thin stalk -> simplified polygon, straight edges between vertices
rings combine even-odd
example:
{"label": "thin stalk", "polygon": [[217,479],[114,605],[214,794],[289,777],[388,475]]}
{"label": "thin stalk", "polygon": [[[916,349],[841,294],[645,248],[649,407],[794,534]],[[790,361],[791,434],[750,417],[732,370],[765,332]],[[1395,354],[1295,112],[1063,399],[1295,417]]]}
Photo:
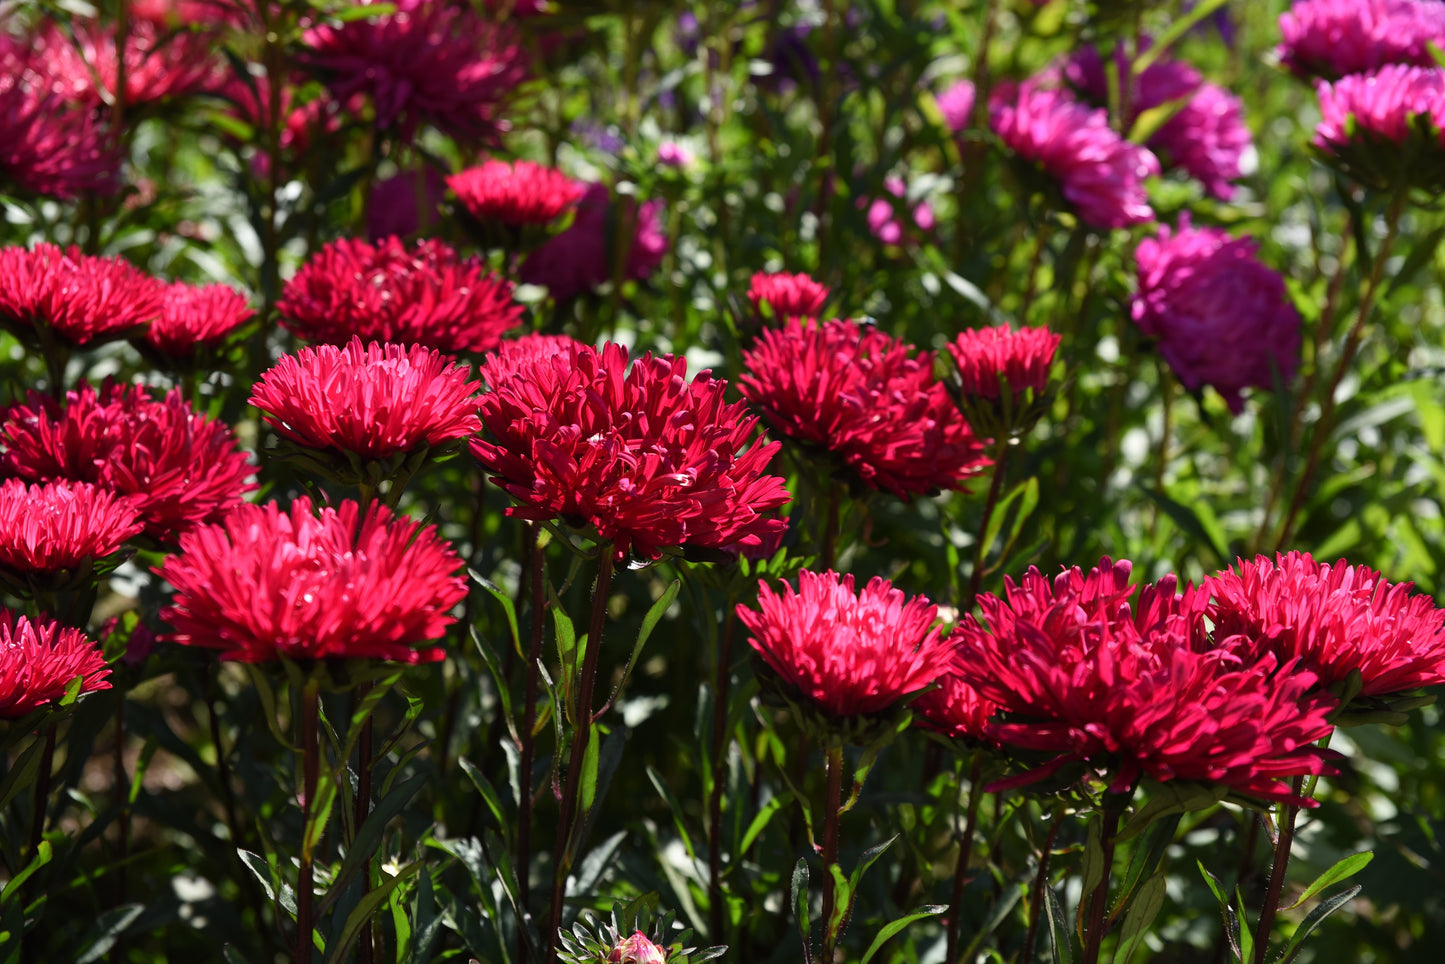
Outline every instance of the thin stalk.
{"label": "thin stalk", "polygon": [[727,741],[727,723],[730,695],[731,639],[735,618],[735,596],[730,592],[725,610],[724,621],[719,641],[715,682],[712,745],[711,751],[712,771],[708,808],[709,862],[709,900],[711,939],[721,941],[724,927],[724,903],[721,880],[721,842],[722,834],[721,815]]}
{"label": "thin stalk", "polygon": [[[1281,804],[1279,810],[1279,832],[1275,844],[1273,859],[1265,897],[1255,932],[1253,964],[1264,964],[1268,953],[1269,941],[1281,900],[1299,808],[1293,805]],[[1304,777],[1298,774],[1291,780],[1291,793],[1297,797],[1302,790]]]}
{"label": "thin stalk", "polygon": [[950,964],[958,959],[958,949],[961,938],[961,923],[960,910],[964,888],[967,878],[979,806],[983,795],[979,787],[983,762],[982,750],[975,750],[969,776],[969,800],[966,810],[965,824],[960,841],[960,852],[955,869],[950,907],[950,924],[948,932],[945,959]]}
{"label": "thin stalk", "polygon": [[613,567],[613,551],[610,544],[599,546],[599,569],[595,588],[583,667],[576,684],[580,687],[576,706],[574,728],[567,775],[562,797],[554,855],[554,875],[545,960],[550,962],[554,958],[558,929],[561,925],[566,882],[570,869],[576,817],[576,806],[581,793],[581,770],[593,727],[593,696]]}
{"label": "thin stalk", "polygon": [[314,855],[308,838],[319,774],[319,736],[318,731],[319,679],[313,677],[307,680],[302,696],[298,738],[302,753],[303,777],[303,816],[299,879],[296,896],[298,912],[294,964],[310,964],[314,942],[313,902],[314,898]]}
{"label": "thin stalk", "polygon": [[989,490],[987,494],[980,519],[969,582],[966,590],[958,602],[959,616],[971,610],[982,584],[987,554],[986,536],[992,516],[997,506],[1005,477],[1009,451],[1008,439],[1004,439],[997,444]]}
{"label": "thin stalk", "polygon": [[43,839],[48,807],[48,802],[54,758],[57,726],[53,721],[45,726],[44,744],[33,797],[33,807],[29,849],[32,856],[37,852]]}
{"label": "thin stalk", "polygon": [[[542,654],[546,602],[544,594],[545,560],[540,542],[541,526],[538,522],[526,526],[531,538],[528,555],[531,581],[530,592],[532,607],[527,666],[525,670],[525,694],[522,726],[519,734],[521,742],[520,747],[518,817],[515,866],[518,882],[518,894],[524,916],[530,912],[530,876],[532,811],[533,807],[532,774],[535,755],[535,726],[539,684],[538,664]],[[524,925],[518,927],[517,956],[521,964],[526,964],[529,954]]]}
{"label": "thin stalk", "polygon": [[823,858],[825,873],[822,911],[823,941],[821,953],[818,959],[822,964],[830,964],[834,959],[834,950],[839,934],[832,925],[836,901],[835,885],[832,868],[837,865],[838,851],[838,832],[843,763],[843,748],[839,745],[830,745],[825,749],[827,787],[825,800]]}
{"label": "thin stalk", "polygon": [[1102,823],[1101,835],[1103,875],[1089,898],[1088,913],[1081,964],[1098,964],[1104,936],[1110,878],[1120,817],[1132,793],[1113,794],[1108,792],[1101,815]]}
{"label": "thin stalk", "polygon": [[[371,810],[372,784],[372,764],[374,736],[372,714],[367,715],[358,738],[357,784],[353,826],[353,833],[358,835]],[[358,942],[358,959],[361,964],[373,964],[375,935],[372,921],[368,919],[364,924]],[[355,699],[359,706],[374,688],[374,681],[366,680],[357,685]],[[361,879],[362,899],[371,889],[371,862],[369,857]]]}
{"label": "thin stalk", "polygon": [[117,905],[127,903],[127,869],[131,829],[129,787],[124,758],[125,738],[125,700],[123,692],[118,689],[114,718],[115,733],[112,759],[114,791],[117,795],[119,804],[116,881]]}
{"label": "thin stalk", "polygon": [[1043,911],[1043,894],[1048,885],[1048,880],[1052,850],[1061,821],[1061,813],[1056,810],[1051,817],[1045,840],[1039,856],[1039,865],[1030,897],[1030,908],[1023,955],[1021,959],[1025,964],[1030,964],[1033,960],[1039,922]]}

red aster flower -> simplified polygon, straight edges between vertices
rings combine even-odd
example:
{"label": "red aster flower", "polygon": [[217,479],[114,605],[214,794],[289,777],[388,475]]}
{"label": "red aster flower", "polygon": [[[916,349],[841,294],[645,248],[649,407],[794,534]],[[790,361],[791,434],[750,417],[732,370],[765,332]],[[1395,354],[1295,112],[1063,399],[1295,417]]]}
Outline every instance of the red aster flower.
{"label": "red aster flower", "polygon": [[399,127],[403,137],[410,139],[419,124],[428,123],[455,139],[472,142],[494,139],[505,124],[498,118],[501,101],[520,83],[525,73],[523,54],[511,31],[479,16],[469,5],[435,0],[398,0],[394,11],[377,17],[315,27],[307,31],[303,39],[309,50],[305,58],[325,79],[334,97],[342,101],[365,93],[373,103],[377,128]]}
{"label": "red aster flower", "polygon": [[0,249],[0,325],[28,345],[57,340],[70,347],[79,347],[124,337],[160,314],[164,285],[121,259],[88,256],[75,247],[64,249],[42,241],[32,249],[13,247]]}
{"label": "red aster flower", "polygon": [[74,107],[57,95],[30,81],[30,59],[35,56],[23,40],[0,34],[0,130],[0,182],[12,182],[21,192],[67,199],[86,192],[111,193],[117,188],[121,159],[108,133],[91,110]]}
{"label": "red aster flower", "polygon": [[88,693],[111,688],[106,678],[110,672],[100,648],[80,631],[47,619],[33,622],[25,616],[0,608],[0,719],[18,719],[63,696],[71,682],[78,677],[82,679],[80,693]]}
{"label": "red aster flower", "polygon": [[89,563],[114,553],[143,527],[131,502],[90,484],[66,481],[32,485],[11,477],[0,484],[0,567],[11,577],[43,576],[83,569]]}
{"label": "red aster flower", "polygon": [[[125,103],[128,109],[197,93],[215,84],[221,71],[210,37],[202,33],[168,30],[151,21],[133,18],[128,25],[124,51],[125,71]],[[74,20],[68,33],[51,21],[42,26],[29,41],[35,53],[37,82],[77,104],[92,106],[115,103],[119,72],[116,25],[89,20]]]}
{"label": "red aster flower", "polygon": [[481,384],[469,380],[470,369],[424,347],[371,343],[364,346],[357,338],[341,349],[326,344],[283,357],[253,388],[250,403],[266,412],[265,419],[280,435],[304,447],[354,453],[366,459],[382,459],[411,452],[421,446],[436,447],[479,431],[476,394]]}
{"label": "red aster flower", "polygon": [[575,206],[584,193],[585,187],[554,169],[526,160],[510,162],[488,158],[481,164],[447,178],[447,183],[469,213],[480,221],[494,220],[515,227],[550,223]]}
{"label": "red aster flower", "polygon": [[1044,328],[1024,328],[1016,331],[1006,324],[995,328],[965,330],[948,346],[957,366],[964,394],[990,399],[1000,399],[1005,378],[1010,392],[1017,398],[1030,389],[1037,394],[1045,390],[1054,354],[1062,337]]}
{"label": "red aster flower", "polygon": [[99,391],[87,383],[68,393],[64,404],[32,391],[26,405],[12,406],[0,418],[0,471],[31,480],[66,479],[94,484],[124,496],[138,510],[148,536],[162,543],[173,544],[179,532],[199,523],[218,520],[256,484],[246,481],[254,472],[228,426],[196,412],[176,389],[158,401],[142,386],[106,382]]}
{"label": "red aster flower", "polygon": [[905,498],[941,489],[958,489],[987,463],[979,443],[933,373],[931,352],[910,357],[910,347],[870,326],[847,320],[818,321],[789,319],[783,328],[765,331],[744,357],[747,372],[738,380],[743,396],[779,433],[834,457],[866,486]]}
{"label": "red aster flower", "polygon": [[785,527],[785,522],[764,515],[789,500],[782,478],[763,474],[778,445],[753,441],[756,419],[745,414],[745,405],[725,403],[726,383],[703,373],[688,382],[683,358],[643,356],[629,365],[626,349],[611,342],[599,350],[578,343],[528,358],[502,353],[483,362],[481,373],[491,390],[481,397],[481,418],[486,434],[470,443],[474,455],[518,504],[509,513],[537,521],[558,518],[576,527],[594,526],[600,538],[611,543],[619,561],[629,555],[655,559],[667,548],[722,550],[755,546]]}
{"label": "red aster flower", "polygon": [[937,678],[938,688],[924,693],[910,704],[919,726],[942,734],[953,739],[977,742],[984,739],[988,723],[998,709],[996,704],[980,695],[978,691],[950,668]]}
{"label": "red aster flower", "polygon": [[174,282],[165,288],[160,314],[145,331],[144,342],[154,352],[166,358],[184,362],[194,359],[198,354],[218,347],[256,314],[246,296],[223,284],[196,286],[180,282]]}
{"label": "red aster flower", "polygon": [[168,637],[178,643],[221,650],[220,658],[256,663],[274,660],[367,659],[415,663],[444,659],[440,648],[416,649],[418,643],[438,638],[454,620],[448,611],[466,596],[466,581],[458,574],[462,561],[430,525],[425,527],[374,502],[363,518],[356,502],[348,500],[314,514],[309,499],[300,498],[286,511],[274,504],[241,504],[218,525],[201,526],[181,536],[179,553],[168,557],[156,572],[178,590],[162,616],[177,631]]}
{"label": "red aster flower", "polygon": [[1338,686],[1357,671],[1363,697],[1385,697],[1445,682],[1445,616],[1431,597],[1412,592],[1413,583],[1389,583],[1379,573],[1364,566],[1320,563],[1306,553],[1290,552],[1270,560],[1262,555],[1211,576],[1203,586],[1215,599],[1210,611],[1218,635],[1240,636],[1239,647],[1258,658],[1271,653],[1281,662],[1297,659],[1327,687]]}
{"label": "red aster flower", "polygon": [[515,373],[523,365],[560,354],[570,355],[575,349],[582,349],[582,343],[566,335],[553,335],[538,333],[530,333],[512,341],[503,342],[483,363],[483,372],[494,382],[498,382]]}
{"label": "red aster flower", "polygon": [[355,336],[368,341],[419,344],[445,352],[487,352],[496,346],[505,332],[519,325],[523,308],[512,300],[512,286],[474,259],[464,259],[441,241],[425,240],[409,247],[395,237],[374,246],[358,239],[342,239],[327,245],[309,259],[286,285],[277,306],[284,324],[299,336],[317,342],[343,346]]}
{"label": "red aster flower", "polygon": [[830,289],[814,280],[805,273],[790,274],[785,272],[772,274],[759,272],[752,276],[749,290],[747,295],[755,310],[760,310],[761,304],[766,302],[775,318],[799,317],[804,318],[817,317],[830,294]]}
{"label": "red aster flower", "polygon": [[760,583],[759,612],[739,604],[737,614],[753,635],[749,642],[784,686],[833,719],[880,714],[934,682],[949,667],[948,647],[935,623],[938,609],[923,596],[909,597],[882,578],[875,577],[859,592],[855,592],[853,576],[801,571],[797,593],[786,583],[782,594],[775,594],[765,581]]}
{"label": "red aster flower", "polygon": [[1188,586],[1178,594],[1173,575],[1143,589],[1134,603],[1135,587],[1128,584],[1130,563],[1105,560],[1086,575],[1077,568],[1063,571],[1052,583],[1032,567],[1019,583],[1008,580],[1005,599],[984,593],[979,600],[987,626],[968,615],[959,629],[957,672],[985,698],[997,702],[1004,716],[986,727],[987,735],[1010,748],[1044,754],[1047,762],[1000,787],[1034,782],[1071,763],[1107,775],[1115,792],[1132,788],[1140,778],[1202,781],[1254,798],[1295,802],[1281,777],[1326,771],[1324,756],[1313,744],[1333,730],[1326,717],[1337,701],[1313,691],[1316,675],[1270,656],[1249,660],[1227,639],[1210,640],[1205,621],[1208,593]]}

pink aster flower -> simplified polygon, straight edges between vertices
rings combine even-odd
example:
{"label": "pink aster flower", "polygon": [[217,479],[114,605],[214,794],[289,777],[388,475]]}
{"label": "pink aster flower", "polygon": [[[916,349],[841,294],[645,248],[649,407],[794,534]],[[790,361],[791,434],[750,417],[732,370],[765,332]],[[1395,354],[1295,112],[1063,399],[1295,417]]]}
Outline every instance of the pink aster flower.
{"label": "pink aster flower", "polygon": [[[129,23],[123,52],[125,85],[124,99],[128,110],[205,91],[219,81],[221,67],[210,37],[202,33],[168,30],[149,20],[135,18]],[[115,24],[79,19],[70,24],[70,34],[54,22],[47,22],[29,39],[39,66],[33,79],[74,103],[92,107],[115,104],[122,56],[117,51],[118,32]]]}
{"label": "pink aster flower", "polygon": [[483,371],[491,383],[499,383],[527,364],[557,355],[571,355],[577,350],[584,348],[584,344],[569,336],[538,333],[529,333],[514,340],[503,342],[484,360]]}
{"label": "pink aster flower", "polygon": [[800,571],[798,591],[787,584],[779,595],[761,581],[758,612],[739,604],[736,614],[752,633],[750,643],[787,690],[834,718],[879,714],[933,683],[949,667],[948,647],[935,623],[938,609],[923,596],[909,597],[882,578],[875,577],[860,591],[855,593],[853,576]]}
{"label": "pink aster flower", "polygon": [[144,344],[158,355],[179,363],[186,363],[223,344],[256,314],[247,297],[229,286],[221,284],[199,286],[174,281],[165,288],[160,313],[144,332]]}
{"label": "pink aster flower", "polygon": [[948,346],[959,373],[964,394],[997,400],[1003,392],[1006,378],[1009,392],[1017,397],[1028,391],[1042,393],[1047,383],[1055,352],[1062,338],[1046,328],[1025,328],[1015,331],[1008,324],[993,328],[964,330]]}
{"label": "pink aster flower", "polygon": [[219,524],[199,527],[181,536],[180,549],[154,571],[177,589],[171,604],[160,615],[176,630],[168,638],[182,644],[219,650],[221,659],[257,663],[276,660],[367,659],[409,663],[432,662],[445,658],[440,648],[417,648],[418,644],[440,637],[455,618],[448,613],[467,594],[461,559],[434,531],[375,502],[363,516],[354,500],[314,512],[309,500],[301,497],[287,511],[274,504],[241,504]]}
{"label": "pink aster flower", "polygon": [[497,221],[513,227],[548,224],[576,205],[586,188],[555,169],[526,160],[506,161],[490,158],[480,164],[447,178],[447,184],[470,215],[480,221]]}
{"label": "pink aster flower", "polygon": [[612,950],[606,960],[606,964],[666,964],[666,954],[664,949],[650,940],[645,933],[638,931],[631,936],[620,940]]}
{"label": "pink aster flower", "polygon": [[1313,143],[1337,166],[1366,185],[1388,190],[1413,186],[1436,194],[1445,182],[1438,172],[1445,157],[1445,71],[1437,67],[1426,68],[1388,65],[1368,74],[1349,75],[1333,83],[1319,82],[1316,87],[1322,116]]}
{"label": "pink aster flower", "polygon": [[831,292],[829,288],[814,280],[807,273],[760,273],[753,274],[747,296],[756,311],[766,302],[773,317],[782,319],[791,317],[812,318],[819,315]]}
{"label": "pink aster flower", "polygon": [[266,413],[265,419],[280,435],[304,447],[355,454],[367,459],[384,459],[426,446],[434,448],[479,431],[476,394],[481,385],[469,379],[470,369],[422,346],[369,343],[354,339],[341,349],[326,344],[287,355],[259,378],[249,402]]}
{"label": "pink aster flower", "polygon": [[1438,3],[1415,0],[1300,0],[1279,18],[1282,42],[1277,51],[1282,63],[1299,76],[1330,79],[1370,71],[1388,64],[1430,66],[1434,64],[1428,44],[1445,42],[1445,8]]}
{"label": "pink aster flower", "polygon": [[1080,217],[1091,226],[1108,229],[1146,223],[1155,219],[1144,189],[1143,180],[1160,172],[1158,161],[1149,150],[1127,142],[1109,127],[1106,111],[1086,108],[1064,91],[1043,88],[1033,83],[1000,85],[992,100],[990,118],[992,129],[1022,161],[1037,165],[1060,185],[1063,197],[1076,208]]}
{"label": "pink aster flower", "polygon": [[409,246],[393,236],[375,246],[357,239],[342,239],[327,245],[311,257],[285,286],[277,306],[285,326],[306,340],[342,346],[355,337],[370,341],[419,344],[445,352],[485,352],[496,346],[505,332],[519,325],[523,308],[512,300],[512,285],[487,269],[477,260],[464,258],[439,240],[424,240]]}
{"label": "pink aster flower", "polygon": [[[639,205],[629,197],[614,207],[605,184],[591,184],[578,204],[576,216],[568,229],[545,242],[522,262],[518,276],[524,282],[546,286],[552,296],[559,301],[578,296],[618,278],[623,281],[645,279],[660,265],[667,248],[667,240],[662,231],[662,202],[656,199]],[[619,235],[619,224],[631,227],[630,242]]]}
{"label": "pink aster flower", "polygon": [[1314,744],[1333,730],[1326,718],[1337,701],[1314,691],[1315,675],[1271,654],[1258,659],[1246,658],[1225,639],[1210,640],[1205,617],[1209,593],[1187,586],[1180,593],[1173,575],[1142,588],[1128,585],[1130,563],[1103,559],[1094,570],[1066,569],[1051,582],[1032,567],[1019,583],[1008,579],[1004,598],[983,594],[979,600],[984,622],[968,615],[959,629],[957,672],[985,698],[996,702],[1003,715],[987,725],[987,734],[1007,748],[1038,756],[1043,762],[998,788],[1033,782],[1072,764],[1105,778],[1116,793],[1131,789],[1141,778],[1200,781],[1255,798],[1310,805],[1294,797],[1281,778],[1328,771],[1323,753]]}
{"label": "pink aster flower", "polygon": [[109,132],[90,109],[78,107],[27,79],[30,70],[28,60],[36,54],[24,48],[25,40],[0,34],[0,68],[6,72],[0,79],[0,183],[11,183],[19,192],[67,200],[84,193],[113,193],[117,187],[121,160]]}
{"label": "pink aster flower", "polygon": [[696,159],[692,150],[682,143],[670,140],[666,140],[659,144],[657,151],[657,163],[664,168],[682,169],[691,166]]}
{"label": "pink aster flower", "polygon": [[1211,576],[1203,586],[1215,598],[1210,610],[1218,636],[1240,636],[1239,647],[1259,658],[1271,653],[1281,662],[1297,659],[1327,687],[1342,685],[1352,673],[1358,673],[1362,695],[1369,697],[1389,696],[1445,682],[1445,616],[1431,597],[1413,592],[1413,583],[1391,583],[1368,567],[1316,562],[1308,553],[1292,552],[1269,559],[1261,555]]}
{"label": "pink aster flower", "polygon": [[305,60],[324,78],[336,100],[344,101],[363,93],[371,100],[377,128],[396,128],[409,140],[421,124],[429,124],[455,139],[473,143],[492,140],[506,127],[500,116],[502,102],[525,76],[524,53],[510,30],[482,17],[468,5],[434,0],[397,0],[394,11],[367,18],[313,27],[304,34]]}
{"label": "pink aster flower", "polygon": [[644,356],[629,363],[627,350],[611,342],[599,349],[576,343],[525,357],[503,351],[483,362],[480,373],[491,389],[480,398],[484,434],[470,443],[472,452],[497,483],[517,501],[508,513],[533,520],[561,519],[573,527],[594,527],[599,538],[612,543],[616,557],[656,558],[667,548],[704,555],[755,547],[787,526],[770,513],[789,500],[782,478],[763,474],[779,445],[754,440],[756,418],[747,416],[744,404],[725,402],[726,384],[705,372],[688,382],[683,358]]}
{"label": "pink aster flower", "polygon": [[49,619],[33,620],[0,607],[0,719],[19,719],[63,696],[73,680],[80,677],[82,694],[111,688],[107,678],[111,674],[99,646],[78,629],[65,627]]}
{"label": "pink aster flower", "polygon": [[975,742],[985,741],[988,723],[998,709],[996,704],[982,696],[950,666],[936,681],[939,688],[927,691],[910,704],[916,723],[921,727],[941,734],[951,739]]}
{"label": "pink aster flower", "polygon": [[30,346],[45,341],[57,341],[73,349],[125,337],[160,315],[165,285],[121,259],[84,255],[77,246],[66,249],[42,241],[30,249],[15,247],[0,249],[0,325]]}
{"label": "pink aster flower", "polygon": [[955,135],[965,130],[970,123],[976,99],[976,90],[972,81],[965,79],[955,82],[937,96],[937,103],[947,126]]}
{"label": "pink aster flower", "polygon": [[1164,226],[1156,237],[1142,240],[1134,253],[1138,267],[1138,289],[1131,302],[1131,316],[1145,334],[1157,340],[1159,351],[1182,382],[1191,392],[1212,384],[1235,414],[1243,410],[1242,389],[1248,387],[1271,388],[1278,382],[1288,383],[1294,376],[1300,344],[1300,316],[1289,299],[1282,276],[1257,260],[1257,243],[1248,238],[1232,239],[1220,228],[1193,228],[1185,214],[1176,232]]}
{"label": "pink aster flower", "polygon": [[157,401],[144,386],[106,382],[99,391],[87,383],[68,393],[64,403],[31,391],[27,404],[11,406],[0,419],[0,472],[32,480],[70,480],[92,484],[124,497],[137,511],[149,538],[172,545],[179,533],[199,523],[217,521],[251,489],[253,469],[228,426],[194,410],[177,389]]}
{"label": "pink aster flower", "polygon": [[744,398],[779,433],[809,448],[831,456],[864,486],[906,498],[943,489],[959,489],[987,463],[980,444],[933,373],[931,352],[910,356],[910,347],[873,327],[848,320],[815,321],[792,318],[781,329],[765,330],[744,357],[745,371],[738,384]]}
{"label": "pink aster flower", "polygon": [[32,485],[12,477],[0,483],[0,567],[8,582],[69,572],[118,551],[126,540],[139,533],[142,527],[134,506],[128,501],[95,486],[80,482],[58,481]]}

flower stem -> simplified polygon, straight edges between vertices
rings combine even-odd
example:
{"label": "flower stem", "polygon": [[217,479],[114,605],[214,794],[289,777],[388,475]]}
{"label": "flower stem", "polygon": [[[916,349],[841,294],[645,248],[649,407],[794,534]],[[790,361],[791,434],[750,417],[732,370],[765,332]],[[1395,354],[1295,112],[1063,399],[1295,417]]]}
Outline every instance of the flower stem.
{"label": "flower stem", "polygon": [[[518,882],[518,897],[523,915],[529,914],[532,810],[533,806],[532,773],[535,754],[535,725],[539,686],[538,667],[542,652],[546,602],[544,593],[545,559],[540,540],[541,526],[538,522],[526,526],[530,537],[529,555],[531,614],[528,660],[524,671],[525,691],[520,750],[518,816],[515,865]],[[524,964],[529,960],[529,952],[524,921],[519,923],[517,941],[517,958]]]}
{"label": "flower stem", "polygon": [[296,964],[310,964],[314,942],[313,900],[314,896],[314,856],[310,842],[310,828],[319,775],[319,735],[318,731],[319,679],[314,676],[307,680],[301,699],[298,740],[302,753],[303,785],[303,819],[299,877],[297,893],[297,928],[294,960]]}
{"label": "flower stem", "polygon": [[50,721],[45,728],[44,743],[33,798],[33,808],[30,838],[30,852],[32,856],[37,852],[43,839],[56,741],[56,724]]}
{"label": "flower stem", "polygon": [[835,562],[837,532],[839,524],[840,498],[839,483],[829,480],[827,489],[825,517],[822,535],[819,568],[825,571],[833,569]]}
{"label": "flower stem", "polygon": [[[1299,808],[1295,806],[1281,803],[1279,810],[1279,831],[1275,844],[1272,864],[1266,893],[1255,932],[1253,964],[1265,964],[1270,938],[1282,895]],[[1298,797],[1303,786],[1303,775],[1292,778],[1291,793]]]}
{"label": "flower stem", "polygon": [[553,887],[544,961],[550,961],[554,958],[558,930],[561,925],[567,877],[570,871],[576,826],[576,806],[581,793],[581,771],[593,728],[593,695],[613,566],[613,551],[610,543],[599,546],[599,570],[595,587],[583,666],[576,683],[579,688],[575,712],[572,742],[565,785],[563,789],[554,856]]}
{"label": "flower stem", "polygon": [[982,750],[975,750],[969,776],[969,799],[966,810],[965,824],[960,841],[960,851],[955,869],[950,906],[950,924],[948,932],[945,959],[950,964],[957,960],[958,948],[961,937],[961,921],[960,912],[964,887],[967,879],[979,806],[983,795],[979,789],[983,760]]}
{"label": "flower stem", "polygon": [[1133,793],[1107,793],[1101,816],[1102,876],[1089,898],[1087,922],[1084,937],[1085,943],[1080,964],[1098,964],[1104,936],[1109,886],[1119,820]]}
{"label": "flower stem", "polygon": [[127,776],[124,758],[125,740],[125,699],[123,690],[117,688],[116,693],[116,703],[114,717],[114,741],[112,759],[114,791],[118,798],[119,810],[117,821],[118,836],[116,878],[117,906],[127,903],[127,868],[130,839],[130,815],[129,780]]}
{"label": "flower stem", "polygon": [[[358,739],[357,783],[353,828],[353,833],[359,835],[371,809],[372,783],[372,764],[374,735],[372,714],[368,714],[364,721]],[[374,923],[369,919],[363,924],[358,943],[358,964],[374,964]],[[363,704],[374,687],[374,681],[368,680],[358,684],[355,696],[357,705]],[[371,888],[371,862],[369,857],[361,878],[361,897],[364,898]]]}
{"label": "flower stem", "polygon": [[833,871],[838,859],[838,827],[841,804],[841,792],[843,761],[843,750],[841,745],[829,745],[825,751],[827,784],[824,817],[824,839],[822,855],[825,869],[823,903],[822,909],[823,939],[822,949],[818,959],[823,964],[830,964],[834,959],[834,949],[842,928],[840,918],[840,926],[835,930],[832,921],[835,912],[836,894]]}
{"label": "flower stem", "polygon": [[1048,881],[1052,850],[1061,821],[1061,812],[1057,809],[1051,816],[1045,840],[1039,855],[1039,865],[1030,899],[1030,908],[1022,961],[1031,962],[1034,958],[1034,950],[1039,924],[1043,910],[1043,894],[1048,885]]}
{"label": "flower stem", "polygon": [[735,619],[735,596],[729,593],[718,647],[714,698],[713,730],[711,751],[712,771],[708,807],[709,863],[709,900],[711,939],[719,942],[724,928],[724,902],[721,879],[721,840],[722,836],[721,815],[727,741],[727,723],[730,693],[731,638]]}
{"label": "flower stem", "polygon": [[996,443],[990,485],[980,519],[968,586],[958,601],[959,617],[972,609],[983,581],[988,548],[986,537],[991,520],[998,503],[1006,473],[1009,450],[1008,439]]}

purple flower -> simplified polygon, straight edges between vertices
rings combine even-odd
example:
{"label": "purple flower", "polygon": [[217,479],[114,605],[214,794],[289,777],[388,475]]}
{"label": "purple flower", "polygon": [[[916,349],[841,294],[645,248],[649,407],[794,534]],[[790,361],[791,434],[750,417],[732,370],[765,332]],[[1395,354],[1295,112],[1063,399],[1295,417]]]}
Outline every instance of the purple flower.
{"label": "purple flower", "polygon": [[954,83],[936,97],[937,104],[949,129],[956,134],[960,133],[968,126],[974,106],[976,95],[975,86],[972,81],[965,79]]}
{"label": "purple flower", "polygon": [[[605,184],[592,184],[578,203],[573,223],[567,230],[550,239],[530,255],[521,265],[518,277],[526,283],[546,286],[553,297],[560,300],[577,296],[613,280],[618,256],[622,257],[620,280],[642,280],[661,264],[668,245],[661,224],[662,201],[654,200],[639,204],[631,199],[623,200],[613,212],[613,203]],[[624,253],[618,251],[618,224],[631,223],[631,238]]]}
{"label": "purple flower", "polygon": [[1390,63],[1430,67],[1434,63],[1428,43],[1445,44],[1445,4],[1415,0],[1303,0],[1294,4],[1279,20],[1283,43],[1276,49],[1282,63],[1298,76],[1331,79],[1372,70]]}
{"label": "purple flower", "polygon": [[435,226],[439,221],[438,211],[448,189],[443,175],[435,169],[429,167],[422,171],[405,171],[376,183],[372,189],[366,215],[368,239],[375,244],[388,236],[407,237],[421,230],[423,220],[419,215],[419,200],[425,199],[425,224]]}
{"label": "purple flower", "polygon": [[1407,185],[1437,193],[1445,184],[1440,173],[1445,155],[1445,71],[1439,68],[1424,68],[1391,64],[1368,74],[1353,74],[1332,83],[1320,81],[1316,84],[1322,116],[1313,143],[1339,167],[1363,184],[1388,190]]}

